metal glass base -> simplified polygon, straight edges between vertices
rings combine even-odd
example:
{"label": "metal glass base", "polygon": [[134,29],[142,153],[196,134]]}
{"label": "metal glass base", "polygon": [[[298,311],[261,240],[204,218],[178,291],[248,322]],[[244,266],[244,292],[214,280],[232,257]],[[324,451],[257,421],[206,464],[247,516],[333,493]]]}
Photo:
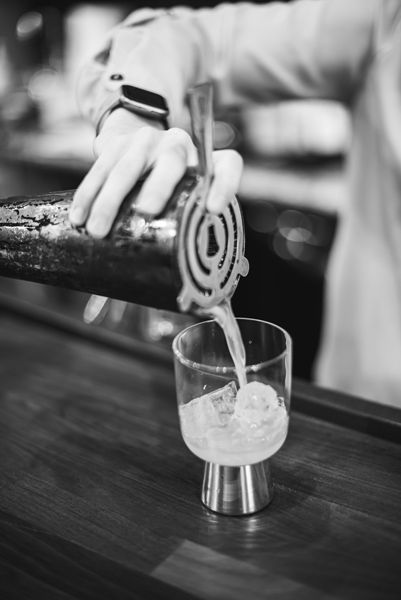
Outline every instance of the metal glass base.
{"label": "metal glass base", "polygon": [[264,461],[256,464],[237,467],[224,466],[206,462],[205,466],[201,500],[207,507],[216,512],[229,515],[243,515],[253,513],[260,510],[269,504],[273,496],[273,484],[268,461]]}

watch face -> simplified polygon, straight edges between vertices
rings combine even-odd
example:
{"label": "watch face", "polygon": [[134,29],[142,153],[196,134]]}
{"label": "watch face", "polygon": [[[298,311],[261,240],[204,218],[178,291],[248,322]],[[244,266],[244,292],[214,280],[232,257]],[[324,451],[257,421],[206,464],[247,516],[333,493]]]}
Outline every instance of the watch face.
{"label": "watch face", "polygon": [[165,99],[161,95],[142,89],[127,85],[122,86],[123,97],[134,107],[141,109],[141,108],[153,111],[163,117],[167,116],[169,112]]}

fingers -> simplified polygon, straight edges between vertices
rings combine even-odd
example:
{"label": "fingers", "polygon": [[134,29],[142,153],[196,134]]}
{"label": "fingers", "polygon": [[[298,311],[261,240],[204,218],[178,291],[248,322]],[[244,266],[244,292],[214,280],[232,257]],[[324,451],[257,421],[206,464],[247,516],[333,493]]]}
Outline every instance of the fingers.
{"label": "fingers", "polygon": [[122,202],[135,185],[142,174],[149,168],[153,151],[156,141],[157,131],[149,128],[143,128],[136,133],[130,145],[109,172],[101,188],[92,204],[89,216],[86,223],[86,229],[93,238],[103,238],[109,233]]}
{"label": "fingers", "polygon": [[159,214],[172,194],[174,189],[184,174],[188,164],[194,164],[196,152],[189,135],[182,130],[174,128],[164,132],[150,127],[143,127],[129,134],[116,136],[103,146],[101,154],[76,191],[70,211],[70,219],[73,224],[80,225],[86,224],[86,228],[91,237],[102,238],[109,233],[122,202],[135,185],[142,174],[152,168],[137,200],[136,205],[138,210],[152,215]]}
{"label": "fingers", "polygon": [[173,128],[166,132],[162,142],[159,147],[153,169],[146,180],[136,201],[136,208],[140,211],[150,215],[155,215],[159,214],[173,193],[174,189],[185,173],[188,164],[193,158],[193,154],[195,150],[190,137],[187,133],[180,129]]}
{"label": "fingers", "polygon": [[234,150],[221,150],[213,153],[214,169],[214,178],[209,193],[206,204],[208,210],[214,214],[219,214],[225,209],[231,199],[238,191],[241,180],[243,168],[243,161],[241,156]]}
{"label": "fingers", "polygon": [[[70,211],[70,219],[73,224],[80,226],[86,224],[87,231],[92,237],[103,238],[108,234],[124,199],[133,188],[142,174],[151,169],[136,201],[136,206],[139,211],[152,215],[160,213],[184,174],[188,165],[195,163],[196,151],[189,135],[178,128],[162,131],[149,127],[142,127],[138,130],[122,135],[116,135],[105,144],[99,157],[76,191]],[[239,188],[243,165],[239,154],[231,150],[214,152],[214,178],[207,201],[207,209],[214,214],[222,212]]]}
{"label": "fingers", "polygon": [[120,146],[124,143],[121,137],[117,137],[111,141],[107,151],[100,155],[77,189],[74,195],[73,201],[70,208],[69,215],[70,221],[77,226],[83,226],[87,219],[92,205],[95,199],[105,182],[109,174],[118,160],[123,150]]}

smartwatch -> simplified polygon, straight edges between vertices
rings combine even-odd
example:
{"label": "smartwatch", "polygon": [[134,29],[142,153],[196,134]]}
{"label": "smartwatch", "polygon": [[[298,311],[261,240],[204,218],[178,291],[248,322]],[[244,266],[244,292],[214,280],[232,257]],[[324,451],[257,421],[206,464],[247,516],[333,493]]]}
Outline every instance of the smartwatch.
{"label": "smartwatch", "polygon": [[169,111],[167,103],[164,97],[160,95],[147,90],[128,85],[123,85],[117,92],[117,98],[106,109],[100,116],[96,129],[96,136],[98,135],[105,119],[111,112],[120,107],[124,108],[140,116],[161,122],[167,130],[169,126],[168,121]]}

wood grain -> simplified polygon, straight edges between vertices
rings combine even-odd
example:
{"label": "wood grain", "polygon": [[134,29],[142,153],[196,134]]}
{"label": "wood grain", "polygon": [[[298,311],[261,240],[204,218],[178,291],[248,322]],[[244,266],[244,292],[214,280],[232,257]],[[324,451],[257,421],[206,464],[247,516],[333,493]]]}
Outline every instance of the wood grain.
{"label": "wood grain", "polygon": [[[401,581],[401,444],[316,416],[292,410],[288,441],[271,461],[276,494],[269,508],[249,517],[228,517],[214,514],[200,503],[203,463],[188,451],[179,432],[172,366],[139,354],[131,355],[72,334],[19,317],[4,310],[0,314],[0,595],[4,599],[57,598],[233,598],[296,598],[377,599],[398,598]],[[310,398],[317,402],[316,391],[310,388]]]}

